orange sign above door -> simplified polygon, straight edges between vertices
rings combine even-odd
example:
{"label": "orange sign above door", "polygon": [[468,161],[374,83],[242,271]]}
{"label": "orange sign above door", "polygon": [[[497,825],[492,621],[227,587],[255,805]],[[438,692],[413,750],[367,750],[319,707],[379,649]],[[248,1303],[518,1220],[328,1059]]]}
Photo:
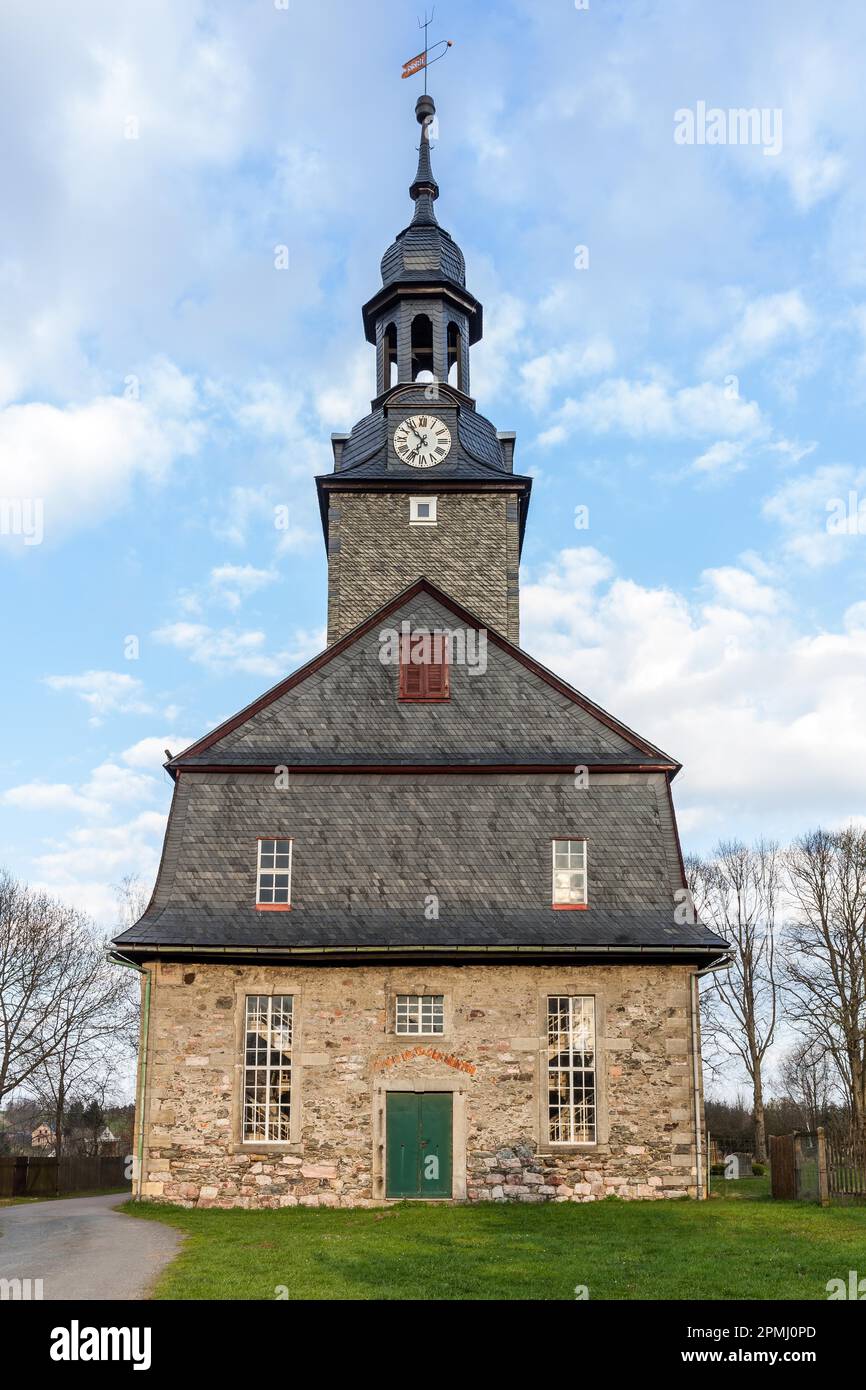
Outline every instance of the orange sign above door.
{"label": "orange sign above door", "polygon": [[402,1061],[410,1061],[417,1057],[428,1057],[434,1060],[471,1075],[475,1074],[477,1069],[475,1064],[450,1054],[446,1054],[430,1046],[416,1046],[400,1053],[389,1056],[375,1063],[374,1070],[380,1071],[393,1066]]}

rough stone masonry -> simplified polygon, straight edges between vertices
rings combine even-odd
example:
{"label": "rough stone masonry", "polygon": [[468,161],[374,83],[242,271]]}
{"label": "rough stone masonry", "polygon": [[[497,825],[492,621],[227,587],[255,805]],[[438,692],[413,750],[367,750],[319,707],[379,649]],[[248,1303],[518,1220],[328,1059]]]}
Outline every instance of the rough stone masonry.
{"label": "rough stone masonry", "polygon": [[[462,1100],[463,1136],[455,1132],[455,1193],[473,1201],[590,1201],[612,1195],[624,1198],[672,1198],[697,1194],[688,968],[665,966],[348,966],[292,968],[151,963],[152,985],[142,1196],[201,1207],[370,1206],[384,1202],[378,1111],[384,1086],[452,1089]],[[539,1027],[539,1000],[559,992],[595,995],[598,1004],[599,1140],[594,1146],[550,1146],[541,1141],[547,1042]],[[293,1142],[279,1145],[241,1145],[239,1127],[242,1055],[238,1045],[239,1012],[246,994],[260,991],[293,995],[296,1019],[293,1059]],[[437,993],[445,996],[446,1032],[434,1038],[399,1037],[389,1030],[389,998],[403,992]]]}

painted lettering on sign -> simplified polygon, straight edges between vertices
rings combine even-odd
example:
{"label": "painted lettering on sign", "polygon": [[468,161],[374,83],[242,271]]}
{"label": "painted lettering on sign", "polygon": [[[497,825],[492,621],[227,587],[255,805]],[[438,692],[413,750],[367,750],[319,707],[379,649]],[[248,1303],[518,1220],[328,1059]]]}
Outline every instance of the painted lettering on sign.
{"label": "painted lettering on sign", "polygon": [[450,1054],[446,1054],[430,1046],[417,1046],[399,1053],[391,1055],[375,1063],[374,1069],[380,1071],[393,1066],[401,1062],[412,1060],[417,1057],[427,1057],[470,1075],[475,1075],[477,1070],[476,1066],[470,1062]]}

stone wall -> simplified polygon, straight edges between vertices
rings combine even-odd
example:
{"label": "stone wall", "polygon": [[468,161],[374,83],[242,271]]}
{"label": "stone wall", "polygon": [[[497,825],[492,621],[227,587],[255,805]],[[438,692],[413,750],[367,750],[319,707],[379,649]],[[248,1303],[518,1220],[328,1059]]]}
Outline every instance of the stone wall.
{"label": "stone wall", "polygon": [[[153,975],[149,1044],[142,1196],[186,1205],[255,1207],[376,1205],[384,1199],[382,1160],[384,1094],[389,1088],[454,1091],[454,1194],[471,1200],[588,1201],[610,1195],[631,1198],[694,1197],[696,1179],[688,966],[465,965],[267,967],[160,963],[147,966]],[[551,1149],[538,1139],[544,1110],[538,1087],[545,1061],[541,1021],[547,993],[595,994],[599,1053],[600,1141],[593,1149]],[[294,995],[296,1024],[293,1141],[278,1149],[240,1144],[240,1020],[244,995],[267,991]],[[439,1038],[397,1038],[389,1025],[395,993],[444,994],[447,1032]]]}

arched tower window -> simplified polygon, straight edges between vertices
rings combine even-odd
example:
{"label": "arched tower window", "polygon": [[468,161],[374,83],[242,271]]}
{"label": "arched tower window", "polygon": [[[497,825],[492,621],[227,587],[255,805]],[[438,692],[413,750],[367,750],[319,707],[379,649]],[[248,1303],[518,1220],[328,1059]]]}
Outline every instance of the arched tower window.
{"label": "arched tower window", "polygon": [[419,314],[413,318],[411,332],[411,380],[416,380],[421,372],[433,373],[434,367],[433,342],[433,327],[430,318],[425,314]]}
{"label": "arched tower window", "polygon": [[392,323],[386,327],[383,338],[383,383],[385,391],[398,382],[397,332],[396,325]]}
{"label": "arched tower window", "polygon": [[459,325],[450,320],[447,331],[447,352],[448,382],[459,389],[463,389],[463,344]]}

